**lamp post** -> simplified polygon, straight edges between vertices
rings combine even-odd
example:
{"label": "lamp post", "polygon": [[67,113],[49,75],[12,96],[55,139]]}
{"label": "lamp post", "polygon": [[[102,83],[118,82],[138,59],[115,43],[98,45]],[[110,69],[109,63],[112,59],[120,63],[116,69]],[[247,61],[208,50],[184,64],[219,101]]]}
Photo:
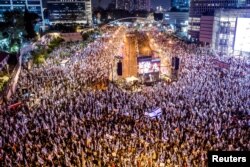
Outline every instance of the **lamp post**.
{"label": "lamp post", "polygon": [[[42,14],[41,12],[42,16],[42,30],[44,33],[45,29],[45,24],[44,11],[48,8],[41,8],[42,10]],[[41,1],[41,3],[42,3],[42,2]]]}
{"label": "lamp post", "polygon": [[6,66],[7,70],[7,74],[9,75],[9,66],[7,62]]}

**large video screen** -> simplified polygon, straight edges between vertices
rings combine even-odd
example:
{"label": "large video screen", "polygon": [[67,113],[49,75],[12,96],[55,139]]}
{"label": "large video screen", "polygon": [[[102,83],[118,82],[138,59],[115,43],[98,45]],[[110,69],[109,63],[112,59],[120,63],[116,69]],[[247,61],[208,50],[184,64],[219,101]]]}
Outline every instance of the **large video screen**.
{"label": "large video screen", "polygon": [[138,70],[139,74],[146,74],[160,72],[160,59],[155,59],[148,58],[144,59],[138,59]]}
{"label": "large video screen", "polygon": [[235,37],[234,50],[238,51],[249,52],[250,52],[250,18],[238,18],[237,21],[236,35]]}

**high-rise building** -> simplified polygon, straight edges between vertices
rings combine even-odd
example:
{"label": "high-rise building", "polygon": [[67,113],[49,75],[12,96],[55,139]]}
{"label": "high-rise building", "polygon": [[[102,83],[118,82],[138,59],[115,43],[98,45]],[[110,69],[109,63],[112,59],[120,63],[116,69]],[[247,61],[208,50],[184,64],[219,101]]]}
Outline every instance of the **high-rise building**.
{"label": "high-rise building", "polygon": [[188,9],[189,7],[189,0],[171,0],[171,7],[174,7],[178,9]]}
{"label": "high-rise building", "polygon": [[143,10],[150,11],[151,5],[151,0],[136,0],[135,6],[135,10]]}
{"label": "high-rise building", "polygon": [[47,6],[49,13],[49,18],[50,24],[56,24],[60,23],[65,24],[71,24],[75,23],[82,24],[92,24],[92,13],[91,0],[48,0],[47,2]]}
{"label": "high-rise building", "polygon": [[116,9],[129,10],[127,11],[142,10],[150,11],[151,5],[151,0],[116,0]]}
{"label": "high-rise building", "polygon": [[213,25],[212,42],[210,43],[213,49],[214,50],[218,52],[223,54],[238,55],[242,54],[250,56],[250,28],[249,30],[250,24],[250,9],[217,9],[219,10],[215,10]]}
{"label": "high-rise building", "polygon": [[15,9],[19,9],[23,11],[25,10],[25,7],[27,7],[28,11],[36,13],[42,18],[44,18],[43,15],[43,11],[42,0],[0,0],[0,21],[4,21],[3,18],[3,13],[6,11],[10,11]]}
{"label": "high-rise building", "polygon": [[135,6],[135,0],[116,0],[116,9],[126,10],[130,11],[134,10]]}
{"label": "high-rise building", "polygon": [[[213,16],[216,9],[224,8],[228,9],[229,8],[250,8],[250,0],[205,0],[192,0],[190,1],[189,20],[189,34],[193,39],[197,39],[198,41],[200,32],[201,20],[202,16]],[[204,19],[207,19],[207,17],[204,17]]]}

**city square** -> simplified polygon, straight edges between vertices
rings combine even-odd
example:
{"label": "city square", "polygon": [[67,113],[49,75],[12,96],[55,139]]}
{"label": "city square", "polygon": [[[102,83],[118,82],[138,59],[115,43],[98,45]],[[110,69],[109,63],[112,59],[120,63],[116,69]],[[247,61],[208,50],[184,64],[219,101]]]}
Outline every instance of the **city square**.
{"label": "city square", "polygon": [[[208,166],[208,151],[236,151],[241,152],[250,150],[250,118],[250,62],[248,38],[240,33],[249,31],[247,24],[250,18],[243,18],[243,14],[249,9],[234,10],[219,12],[214,15],[224,19],[228,13],[237,15],[234,35],[227,34],[228,39],[234,38],[233,44],[226,47],[218,42],[224,35],[218,35],[217,30],[211,35],[211,43],[201,30],[199,39],[194,38],[196,34],[189,30],[193,36],[188,40],[180,37],[169,28],[164,29],[165,25],[161,22],[152,22],[141,17],[126,17],[105,23],[96,27],[91,27],[80,33],[76,32],[65,33],[55,31],[44,33],[34,42],[19,50],[16,67],[2,67],[3,71],[7,70],[10,80],[3,89],[0,108],[0,166],[64,166],[99,167],[201,167]],[[214,20],[214,28],[222,25]],[[199,43],[195,40],[206,41]]]}

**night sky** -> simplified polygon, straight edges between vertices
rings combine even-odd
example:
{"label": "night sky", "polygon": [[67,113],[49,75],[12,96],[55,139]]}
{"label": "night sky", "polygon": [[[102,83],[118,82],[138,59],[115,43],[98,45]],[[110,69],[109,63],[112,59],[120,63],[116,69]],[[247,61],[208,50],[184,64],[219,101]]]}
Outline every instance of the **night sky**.
{"label": "night sky", "polygon": [[[167,1],[169,0],[151,0],[151,4],[154,9],[155,7],[160,5],[164,7],[165,9],[167,5]],[[112,0],[92,0],[93,4],[94,7],[98,6],[98,2],[100,2],[100,5],[105,8],[106,8],[111,1]]]}

